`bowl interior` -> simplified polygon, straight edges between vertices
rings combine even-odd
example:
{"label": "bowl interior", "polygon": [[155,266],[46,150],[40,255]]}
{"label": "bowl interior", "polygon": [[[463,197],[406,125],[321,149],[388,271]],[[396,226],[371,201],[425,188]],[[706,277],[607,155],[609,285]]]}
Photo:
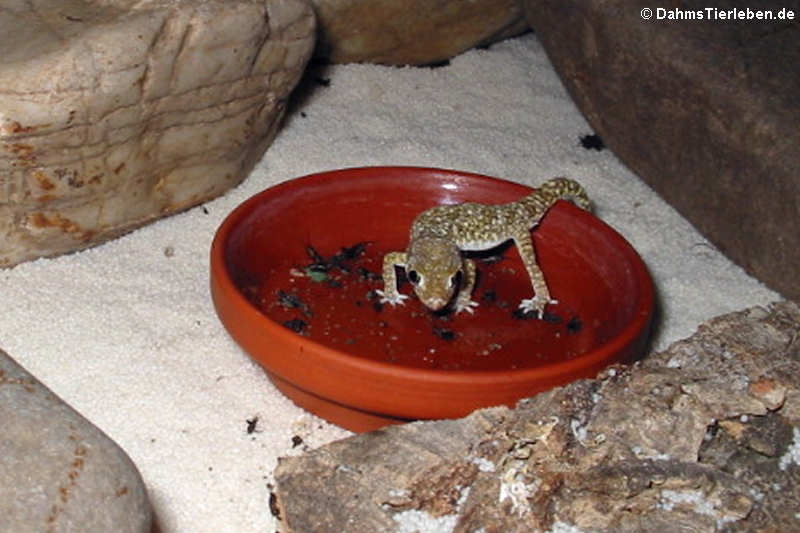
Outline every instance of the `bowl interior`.
{"label": "bowl interior", "polygon": [[[522,319],[513,313],[520,299],[532,296],[530,283],[514,247],[504,248],[501,262],[479,262],[480,280],[474,295],[481,304],[474,315],[461,314],[443,318],[425,312],[417,302],[401,307],[380,306],[367,295],[369,289],[383,288],[379,279],[362,283],[347,297],[345,289],[291,276],[310,264],[308,246],[327,257],[346,247],[367,241],[366,254],[371,256],[368,270],[380,273],[379,260],[385,251],[405,249],[412,220],[430,206],[465,202],[502,203],[514,201],[531,191],[522,185],[477,175],[434,169],[391,167],[335,171],[289,181],[258,194],[237,209],[226,224],[233,224],[224,246],[225,265],[236,288],[270,316],[264,323],[277,328],[291,316],[302,318],[309,326],[297,340],[335,353],[337,357],[359,357],[389,368],[403,368],[432,372],[493,372],[546,369],[570,360],[580,370],[579,361],[603,349],[606,364],[631,355],[614,352],[636,340],[640,347],[650,321],[653,303],[652,284],[640,257],[620,235],[593,215],[563,201],[552,208],[533,232],[538,259],[554,298],[560,301],[545,320]],[[280,295],[300,290],[313,314],[277,304]]]}

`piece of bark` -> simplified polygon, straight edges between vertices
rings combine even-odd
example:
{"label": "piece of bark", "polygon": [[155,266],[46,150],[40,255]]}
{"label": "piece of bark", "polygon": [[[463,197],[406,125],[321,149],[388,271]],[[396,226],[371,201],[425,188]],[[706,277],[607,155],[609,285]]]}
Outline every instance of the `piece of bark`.
{"label": "piece of bark", "polygon": [[496,408],[481,410],[461,420],[412,423],[338,441],[298,457],[281,459],[275,473],[283,530],[295,533],[337,531],[412,531],[423,523],[429,530],[506,532],[585,531],[601,532],[666,531],[800,531],[800,307],[781,301],[765,309],[759,307],[711,319],[692,336],[632,366],[610,367],[595,380],[582,380],[520,402],[516,409]]}
{"label": "piece of bark", "polygon": [[44,0],[35,2],[13,2],[0,5],[0,217],[0,267],[91,246],[153,220],[209,200],[241,181],[263,154],[276,133],[289,94],[301,75],[314,46],[314,17],[310,6],[301,0],[218,0],[134,1]]}

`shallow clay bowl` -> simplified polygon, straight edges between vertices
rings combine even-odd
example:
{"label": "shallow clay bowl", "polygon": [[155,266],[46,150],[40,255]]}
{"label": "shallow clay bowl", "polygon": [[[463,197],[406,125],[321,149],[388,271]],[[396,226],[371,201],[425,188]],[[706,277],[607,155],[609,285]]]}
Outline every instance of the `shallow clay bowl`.
{"label": "shallow clay bowl", "polygon": [[[383,288],[377,276],[355,282],[353,271],[378,273],[380,257],[385,251],[405,249],[411,222],[420,212],[434,205],[474,201],[486,203],[509,203],[531,192],[526,186],[474,174],[427,168],[377,167],[332,171],[291,180],[257,194],[236,208],[219,228],[211,249],[211,294],[220,319],[236,342],[264,367],[273,383],[297,404],[334,423],[354,431],[366,431],[405,420],[461,417],[480,407],[514,404],[520,399],[579,378],[592,377],[610,363],[631,361],[642,353],[649,331],[654,301],[653,283],[639,255],[619,234],[590,213],[562,200],[555,205],[532,232],[539,261],[557,303],[542,320],[513,313],[521,299],[531,297],[532,289],[513,246],[501,250],[503,256],[478,258],[479,278],[474,297],[480,304],[475,314],[435,315],[426,311],[412,295],[405,306],[381,305],[371,289]],[[331,271],[332,278],[309,280],[309,245],[323,257],[365,241],[365,266]],[[303,286],[333,300],[280,300],[288,294],[299,295]],[[356,287],[352,301],[346,297],[347,284],[366,283]],[[376,339],[383,339],[387,346],[376,348]],[[298,318],[288,323],[279,313]],[[335,337],[340,328],[353,330]],[[400,290],[411,295],[408,284]]]}

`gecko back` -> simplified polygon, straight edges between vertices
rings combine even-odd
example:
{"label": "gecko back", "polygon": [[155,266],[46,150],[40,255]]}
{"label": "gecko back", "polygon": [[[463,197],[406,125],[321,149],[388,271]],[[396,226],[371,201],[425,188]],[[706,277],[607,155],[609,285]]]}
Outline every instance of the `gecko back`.
{"label": "gecko back", "polygon": [[530,279],[534,294],[533,298],[522,298],[520,307],[524,312],[535,311],[542,317],[545,306],[557,302],[551,298],[547,284],[536,259],[536,254],[530,231],[559,199],[568,200],[585,209],[589,209],[590,201],[583,187],[574,180],[558,177],[544,182],[537,190],[515,202],[496,205],[471,202],[433,207],[419,214],[412,224],[409,244],[406,250],[385,254],[383,270],[384,291],[378,291],[382,302],[400,306],[407,297],[397,291],[395,267],[404,268],[417,296],[430,309],[436,311],[446,307],[453,299],[456,313],[463,311],[471,313],[478,304],[470,298],[476,279],[476,271],[474,260],[464,256],[461,252],[488,250],[509,240],[514,242]]}

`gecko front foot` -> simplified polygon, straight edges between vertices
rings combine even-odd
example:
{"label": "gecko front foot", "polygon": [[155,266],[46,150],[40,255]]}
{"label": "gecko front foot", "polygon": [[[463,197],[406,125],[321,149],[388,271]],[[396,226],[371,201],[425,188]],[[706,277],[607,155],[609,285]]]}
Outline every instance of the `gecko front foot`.
{"label": "gecko front foot", "polygon": [[540,318],[542,317],[544,312],[545,306],[549,304],[558,304],[557,300],[546,298],[541,298],[537,295],[529,299],[523,299],[518,308],[525,313],[532,312],[537,312]]}
{"label": "gecko front foot", "polygon": [[466,302],[456,301],[455,310],[456,315],[462,311],[466,311],[470,314],[474,314],[474,310],[479,304],[478,302],[471,300],[467,300]]}
{"label": "gecko front foot", "polygon": [[389,294],[387,294],[381,290],[376,290],[375,293],[380,297],[379,302],[382,303],[387,303],[393,306],[398,305],[404,305],[404,300],[410,298],[406,295],[395,292],[389,291]]}

